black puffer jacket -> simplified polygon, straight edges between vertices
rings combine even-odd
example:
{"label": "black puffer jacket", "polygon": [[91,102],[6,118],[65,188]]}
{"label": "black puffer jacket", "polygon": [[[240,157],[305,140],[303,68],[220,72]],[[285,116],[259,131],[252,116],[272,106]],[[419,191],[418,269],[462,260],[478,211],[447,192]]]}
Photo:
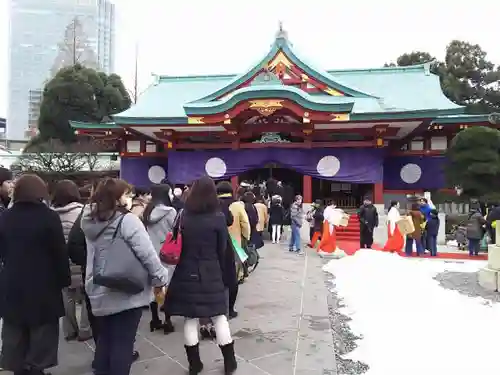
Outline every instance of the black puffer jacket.
{"label": "black puffer jacket", "polygon": [[224,278],[228,240],[228,233],[225,215],[221,212],[202,214],[196,214],[184,211],[182,235],[183,241],[182,252],[171,281],[169,285],[165,303],[165,310],[167,315],[194,318],[207,318],[226,314],[227,308],[226,286],[224,282]]}

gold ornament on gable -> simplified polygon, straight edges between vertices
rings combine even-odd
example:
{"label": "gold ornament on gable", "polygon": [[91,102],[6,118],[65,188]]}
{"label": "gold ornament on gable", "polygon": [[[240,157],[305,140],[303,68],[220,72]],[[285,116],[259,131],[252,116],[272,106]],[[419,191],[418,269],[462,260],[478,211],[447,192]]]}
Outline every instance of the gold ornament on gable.
{"label": "gold ornament on gable", "polygon": [[265,117],[272,115],[277,110],[282,108],[283,106],[282,104],[283,100],[257,100],[253,101],[250,101],[250,106],[249,108],[257,111],[263,116],[267,116]]}

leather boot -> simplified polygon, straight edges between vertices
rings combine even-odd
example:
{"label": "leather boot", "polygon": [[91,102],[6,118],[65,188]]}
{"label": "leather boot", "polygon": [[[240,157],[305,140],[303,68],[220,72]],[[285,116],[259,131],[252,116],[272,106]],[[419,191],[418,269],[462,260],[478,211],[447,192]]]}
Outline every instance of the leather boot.
{"label": "leather boot", "polygon": [[185,346],[186,353],[189,365],[189,375],[198,375],[203,369],[203,364],[200,357],[199,350],[199,344],[197,344],[193,346]]}
{"label": "leather boot", "polygon": [[235,357],[234,348],[234,341],[229,344],[221,346],[222,345],[219,346],[221,350],[223,356],[224,362],[224,374],[227,375],[231,375],[236,371],[237,367],[237,362]]}

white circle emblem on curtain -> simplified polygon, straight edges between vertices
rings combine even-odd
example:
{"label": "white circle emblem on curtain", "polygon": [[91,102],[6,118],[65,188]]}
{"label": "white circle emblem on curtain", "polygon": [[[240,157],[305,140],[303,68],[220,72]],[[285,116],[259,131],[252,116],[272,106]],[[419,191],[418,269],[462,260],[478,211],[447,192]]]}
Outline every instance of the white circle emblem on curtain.
{"label": "white circle emblem on curtain", "polygon": [[412,163],[408,163],[401,168],[400,175],[402,181],[408,184],[413,184],[417,182],[421,179],[422,175],[422,170],[420,166],[416,164]]}
{"label": "white circle emblem on curtain", "polygon": [[149,167],[148,173],[148,177],[151,182],[157,184],[161,183],[164,178],[165,180],[166,174],[166,173],[163,167],[156,165]]}
{"label": "white circle emblem on curtain", "polygon": [[340,162],[338,158],[334,156],[330,155],[326,156],[325,156],[320,159],[317,165],[317,171],[321,176],[326,177],[332,177],[336,175],[339,171],[340,169]]}
{"label": "white circle emblem on curtain", "polygon": [[226,173],[227,172],[227,168],[226,164],[221,158],[217,157],[213,157],[209,159],[208,159],[205,165],[205,170],[208,175],[209,176],[215,178],[223,177]]}

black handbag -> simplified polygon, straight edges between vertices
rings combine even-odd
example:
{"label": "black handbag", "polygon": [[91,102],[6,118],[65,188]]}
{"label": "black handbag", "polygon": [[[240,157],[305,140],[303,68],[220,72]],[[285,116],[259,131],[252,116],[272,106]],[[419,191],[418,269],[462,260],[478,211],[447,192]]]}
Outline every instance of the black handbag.
{"label": "black handbag", "polygon": [[[95,250],[93,266],[93,280],[94,284],[112,289],[129,294],[137,294],[142,292],[149,284],[149,273],[138,258],[132,248],[124,238],[118,235],[121,225],[126,214],[124,214],[118,219],[118,223],[112,237],[111,243],[105,243],[101,246],[96,246]],[[104,233],[105,229],[111,225],[112,221],[98,234],[97,238]]]}

